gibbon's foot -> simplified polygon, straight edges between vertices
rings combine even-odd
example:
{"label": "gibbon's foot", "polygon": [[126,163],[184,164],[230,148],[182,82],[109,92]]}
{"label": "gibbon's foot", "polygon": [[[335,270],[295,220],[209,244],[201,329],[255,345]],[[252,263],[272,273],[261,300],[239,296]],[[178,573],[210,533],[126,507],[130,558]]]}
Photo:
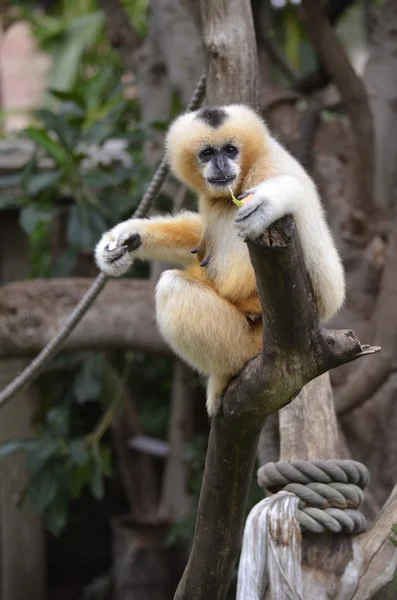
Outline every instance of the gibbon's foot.
{"label": "gibbon's foot", "polygon": [[206,405],[208,414],[210,418],[216,417],[220,410],[222,405],[222,396],[228,384],[232,378],[232,375],[210,375],[207,386],[207,396]]}
{"label": "gibbon's foot", "polygon": [[249,191],[256,194],[254,200],[239,208],[237,214],[235,221],[240,231],[238,234],[245,242],[254,240],[261,236],[278,217],[275,211],[272,203],[268,198],[259,196],[256,190],[260,193],[260,189],[257,188]]}
{"label": "gibbon's foot", "polygon": [[130,253],[140,247],[141,243],[141,239],[139,234],[122,233],[116,237],[117,230],[113,233],[112,231],[103,235],[102,239],[97,246],[95,252],[95,257],[98,267],[106,274],[113,277],[117,277],[126,273],[132,264],[133,260]]}

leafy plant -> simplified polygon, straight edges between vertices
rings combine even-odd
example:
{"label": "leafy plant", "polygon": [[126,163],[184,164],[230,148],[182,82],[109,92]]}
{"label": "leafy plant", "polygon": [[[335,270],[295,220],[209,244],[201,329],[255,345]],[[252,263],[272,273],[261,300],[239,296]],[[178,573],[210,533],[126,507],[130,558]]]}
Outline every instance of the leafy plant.
{"label": "leafy plant", "polygon": [[84,486],[88,486],[95,499],[101,499],[104,494],[104,477],[111,475],[111,454],[108,446],[95,444],[89,437],[70,437],[71,406],[61,406],[52,408],[45,414],[45,420],[38,429],[38,439],[22,440],[10,440],[0,445],[0,461],[16,452],[24,451],[26,456],[26,464],[30,479],[30,483],[21,495],[20,502],[27,498],[35,510],[43,514],[50,532],[58,536],[66,526],[70,501],[80,495]]}
{"label": "leafy plant", "polygon": [[0,210],[16,206],[20,209],[20,224],[31,240],[34,254],[35,275],[51,275],[49,251],[46,245],[51,224],[58,212],[60,199],[68,204],[66,231],[67,250],[58,263],[54,275],[68,275],[76,262],[79,253],[92,251],[102,232],[132,212],[143,192],[143,187],[148,175],[148,170],[142,163],[142,143],[145,133],[135,120],[139,113],[136,101],[126,98],[118,69],[106,67],[88,81],[69,92],[52,91],[53,107],[38,110],[35,114],[35,125],[25,129],[22,135],[30,139],[34,144],[35,150],[29,163],[18,173],[0,176],[0,190],[18,186],[19,192],[13,197],[6,195],[1,201]]}
{"label": "leafy plant", "polygon": [[[30,479],[28,486],[22,491],[20,501],[28,499],[36,511],[42,513],[46,521],[49,531],[55,535],[59,535],[67,524],[69,504],[81,495],[86,486],[94,498],[101,501],[105,492],[104,479],[112,474],[110,447],[102,440],[116,413],[120,410],[123,399],[124,388],[129,374],[133,355],[127,354],[122,377],[112,365],[103,355],[95,354],[83,359],[82,365],[76,368],[73,377],[68,371],[67,384],[69,394],[62,393],[62,381],[56,390],[63,399],[61,406],[41,406],[41,415],[38,415],[37,438],[24,440],[8,440],[0,446],[0,461],[17,452],[25,452],[26,464]],[[105,409],[92,431],[85,432],[81,424],[76,421],[76,405],[96,401],[101,398]]]}

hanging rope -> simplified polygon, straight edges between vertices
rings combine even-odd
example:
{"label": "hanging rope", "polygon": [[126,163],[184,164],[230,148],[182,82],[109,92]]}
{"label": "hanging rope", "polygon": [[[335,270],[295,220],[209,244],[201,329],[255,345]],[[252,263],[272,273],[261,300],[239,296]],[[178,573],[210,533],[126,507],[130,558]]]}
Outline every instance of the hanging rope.
{"label": "hanging rope", "polygon": [[291,493],[282,491],[277,494],[263,500],[254,506],[247,518],[244,533],[238,573],[237,593],[236,600],[263,600],[265,596],[274,600],[303,600],[301,564],[301,535],[297,516],[299,499]]}
{"label": "hanging rope", "polygon": [[[18,392],[24,387],[31,384],[47,366],[59,351],[68,337],[94,302],[107,283],[108,277],[102,273],[98,275],[94,282],[70,315],[66,323],[34,360],[12,381],[0,392],[0,408]],[[133,216],[135,218],[142,218],[146,215],[157,195],[168,173],[168,166],[165,155],[158,167],[152,180],[138,207]],[[203,73],[197,84],[196,88],[187,108],[187,111],[192,111],[199,107],[205,95],[206,77]]]}

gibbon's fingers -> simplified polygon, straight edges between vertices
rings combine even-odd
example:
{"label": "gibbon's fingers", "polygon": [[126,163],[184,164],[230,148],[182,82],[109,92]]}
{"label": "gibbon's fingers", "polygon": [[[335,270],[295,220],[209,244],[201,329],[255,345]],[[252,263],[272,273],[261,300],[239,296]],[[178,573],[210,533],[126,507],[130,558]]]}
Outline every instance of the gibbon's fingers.
{"label": "gibbon's fingers", "polygon": [[127,248],[129,252],[131,252],[139,248],[142,244],[140,235],[137,233],[130,235],[127,239],[125,239],[123,243]]}
{"label": "gibbon's fingers", "polygon": [[128,248],[127,245],[118,246],[114,247],[111,245],[115,242],[110,242],[110,243],[105,249],[107,253],[107,257],[106,258],[109,263],[113,263],[121,257],[127,252],[128,252]]}
{"label": "gibbon's fingers", "polygon": [[[252,241],[260,237],[278,217],[275,213],[274,208],[266,199],[257,199],[253,203],[243,207],[238,211],[248,211],[239,217],[237,224],[240,230],[238,234],[244,241]],[[247,210],[252,208],[252,210]]]}
{"label": "gibbon's fingers", "polygon": [[137,249],[141,246],[141,238],[138,232],[130,235],[126,234],[122,234],[118,237],[117,241],[111,241],[105,248],[106,256],[106,260],[111,263],[117,260],[127,252],[132,252]]}
{"label": "gibbon's fingers", "polygon": [[238,210],[236,219],[235,220],[236,223],[239,223],[250,216],[253,212],[255,212],[263,202],[263,198],[259,198],[252,201],[248,203],[242,207]]}

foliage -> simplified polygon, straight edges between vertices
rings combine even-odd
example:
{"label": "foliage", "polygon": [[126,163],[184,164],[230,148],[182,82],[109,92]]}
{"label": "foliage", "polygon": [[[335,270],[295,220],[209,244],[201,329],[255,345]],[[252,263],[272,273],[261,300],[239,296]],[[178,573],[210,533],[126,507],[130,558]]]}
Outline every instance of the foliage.
{"label": "foliage", "polygon": [[[117,69],[106,67],[82,85],[78,85],[69,92],[52,91],[54,107],[41,109],[35,113],[36,123],[23,131],[23,135],[34,142],[35,150],[29,163],[16,174],[0,176],[0,189],[11,186],[19,186],[19,195],[2,197],[0,211],[14,205],[20,208],[20,224],[31,240],[34,253],[34,275],[68,275],[76,264],[79,253],[91,251],[104,230],[131,214],[142,194],[149,171],[142,163],[141,145],[145,133],[136,121],[139,111],[137,102],[126,98],[124,85],[118,82],[120,74]],[[49,248],[45,251],[52,222],[63,203],[68,203],[66,231],[66,249],[55,266],[51,267]]]}
{"label": "foliage", "polygon": [[26,455],[26,466],[31,480],[26,490],[22,493],[21,502],[26,496],[35,510],[44,514],[49,531],[58,536],[67,524],[68,508],[70,501],[80,495],[84,486],[89,486],[92,495],[98,500],[104,496],[104,477],[111,475],[111,455],[109,447],[105,445],[99,446],[94,440],[87,437],[72,437],[71,422],[72,413],[71,406],[63,405],[49,410],[38,430],[39,436],[31,440],[11,440],[0,445],[0,461],[17,451],[24,451]]}

